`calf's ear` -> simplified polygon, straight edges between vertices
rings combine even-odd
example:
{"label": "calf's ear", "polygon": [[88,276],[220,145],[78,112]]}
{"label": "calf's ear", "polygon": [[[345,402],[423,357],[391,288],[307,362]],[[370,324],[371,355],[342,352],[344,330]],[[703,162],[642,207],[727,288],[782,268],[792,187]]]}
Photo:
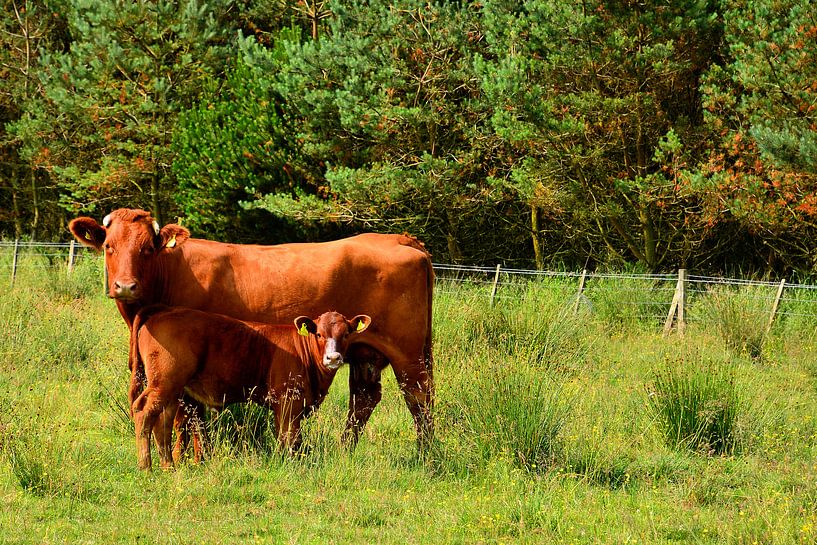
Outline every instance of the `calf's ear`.
{"label": "calf's ear", "polygon": [[303,336],[307,336],[311,333],[312,334],[317,334],[317,326],[315,322],[308,317],[304,316],[300,316],[293,320],[299,334]]}
{"label": "calf's ear", "polygon": [[191,237],[188,230],[176,224],[169,224],[160,229],[157,235],[156,245],[157,249],[173,248],[181,244]]}
{"label": "calf's ear", "polygon": [[368,328],[371,323],[371,318],[367,315],[357,315],[349,322],[353,325],[354,332],[360,333],[364,331]]}
{"label": "calf's ear", "polygon": [[106,228],[98,224],[93,218],[87,217],[78,217],[69,223],[69,229],[76,239],[82,244],[100,251],[106,237]]}

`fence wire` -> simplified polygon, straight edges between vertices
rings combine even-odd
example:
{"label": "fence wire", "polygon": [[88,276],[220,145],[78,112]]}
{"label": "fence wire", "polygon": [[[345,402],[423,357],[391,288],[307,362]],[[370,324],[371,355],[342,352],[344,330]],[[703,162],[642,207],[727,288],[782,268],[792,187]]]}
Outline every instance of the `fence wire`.
{"label": "fence wire", "polygon": [[[590,312],[601,311],[632,315],[640,319],[664,323],[678,289],[678,275],[595,272],[543,271],[491,266],[469,266],[440,263],[432,263],[437,279],[435,292],[440,295],[490,298],[492,304],[508,304],[525,299],[534,290],[563,298],[566,304]],[[688,323],[706,321],[710,312],[723,310],[724,305],[739,305],[743,312],[760,317],[770,317],[774,309],[776,318],[817,322],[817,285],[697,275],[687,275],[684,282],[685,298],[685,318]],[[93,260],[102,268],[102,255],[76,243],[60,242],[0,241],[0,283],[3,275],[13,283],[12,274],[19,274],[26,270],[68,269],[69,257],[73,267],[85,260]]]}

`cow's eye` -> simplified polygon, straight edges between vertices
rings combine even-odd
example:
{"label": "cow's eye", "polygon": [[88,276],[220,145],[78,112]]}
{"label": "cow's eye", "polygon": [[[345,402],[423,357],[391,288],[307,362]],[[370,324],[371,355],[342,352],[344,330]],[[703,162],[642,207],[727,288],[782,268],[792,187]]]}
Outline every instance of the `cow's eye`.
{"label": "cow's eye", "polygon": [[113,254],[115,250],[114,249],[110,244],[106,243],[104,247],[106,252],[110,254]]}

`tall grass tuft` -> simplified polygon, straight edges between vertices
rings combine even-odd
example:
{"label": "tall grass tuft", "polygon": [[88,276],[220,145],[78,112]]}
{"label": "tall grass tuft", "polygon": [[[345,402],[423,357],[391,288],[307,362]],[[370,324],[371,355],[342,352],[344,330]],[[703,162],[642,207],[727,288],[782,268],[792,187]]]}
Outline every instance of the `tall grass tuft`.
{"label": "tall grass tuft", "polygon": [[738,421],[743,406],[735,384],[735,372],[729,368],[712,364],[686,361],[674,361],[665,364],[664,368],[655,373],[648,397],[650,409],[667,445],[676,449],[688,449],[712,455],[736,453],[743,444]]}
{"label": "tall grass tuft", "polygon": [[207,434],[212,442],[212,453],[226,455],[257,454],[267,455],[275,452],[278,446],[273,411],[255,404],[247,402],[232,404],[217,413],[211,411],[206,423]]}
{"label": "tall grass tuft", "polygon": [[492,307],[486,298],[469,300],[468,318],[456,326],[461,330],[462,342],[467,346],[483,347],[498,351],[501,355],[519,360],[536,367],[557,370],[574,370],[585,365],[590,353],[585,317],[573,314],[569,304],[570,295],[564,286],[555,283],[539,285],[531,283],[516,287],[520,295],[518,300],[502,300]]}
{"label": "tall grass tuft", "polygon": [[562,387],[546,374],[519,363],[493,360],[476,361],[473,372],[459,390],[460,395],[449,408],[454,412],[448,418],[458,421],[462,430],[463,439],[482,462],[499,457],[509,457],[522,467],[532,470],[546,469],[552,465],[561,449],[559,436],[569,413],[570,408]]}
{"label": "tall grass tuft", "polygon": [[751,291],[743,290],[739,291],[723,288],[710,290],[706,296],[700,302],[706,322],[713,324],[729,350],[739,355],[746,355],[758,361],[761,357],[766,339],[766,327],[770,309],[770,301],[765,298],[753,296]]}
{"label": "tall grass tuft", "polygon": [[608,327],[624,330],[635,328],[658,326],[666,317],[672,300],[675,287],[674,282],[657,280],[648,281],[621,278],[613,280],[605,280],[589,283],[586,296],[593,302],[593,311],[597,319]]}

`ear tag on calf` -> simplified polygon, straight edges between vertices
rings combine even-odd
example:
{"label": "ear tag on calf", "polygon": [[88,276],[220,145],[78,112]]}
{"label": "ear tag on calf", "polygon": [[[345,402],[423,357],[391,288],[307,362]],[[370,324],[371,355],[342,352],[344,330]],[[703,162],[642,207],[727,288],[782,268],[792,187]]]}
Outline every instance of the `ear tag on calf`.
{"label": "ear tag on calf", "polygon": [[366,326],[362,320],[359,320],[356,329],[357,332],[359,332],[365,329],[366,327]]}
{"label": "ear tag on calf", "polygon": [[302,323],[301,327],[297,330],[299,335],[307,337],[309,333],[307,329],[306,323]]}
{"label": "ear tag on calf", "polygon": [[87,240],[92,240],[92,238],[89,231],[86,231],[84,237]]}
{"label": "ear tag on calf", "polygon": [[167,248],[171,248],[175,247],[176,243],[176,235],[173,235],[168,241],[166,245]]}

